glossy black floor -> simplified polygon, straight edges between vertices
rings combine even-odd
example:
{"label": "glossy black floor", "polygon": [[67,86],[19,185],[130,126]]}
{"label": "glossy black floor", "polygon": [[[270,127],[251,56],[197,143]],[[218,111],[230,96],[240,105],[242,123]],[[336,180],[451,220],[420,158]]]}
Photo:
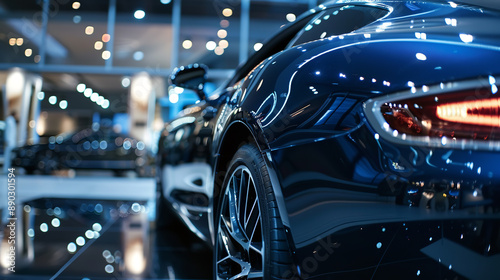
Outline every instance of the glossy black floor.
{"label": "glossy black floor", "polygon": [[143,201],[91,200],[80,199],[44,198],[23,203],[23,216],[26,235],[19,237],[24,242],[21,256],[17,254],[16,265],[16,272],[3,271],[0,279],[77,279],[88,280],[111,279],[212,279],[211,263],[212,253],[209,247],[199,240],[182,226],[180,221],[175,219],[168,226],[157,230],[155,223],[151,222],[152,206]]}

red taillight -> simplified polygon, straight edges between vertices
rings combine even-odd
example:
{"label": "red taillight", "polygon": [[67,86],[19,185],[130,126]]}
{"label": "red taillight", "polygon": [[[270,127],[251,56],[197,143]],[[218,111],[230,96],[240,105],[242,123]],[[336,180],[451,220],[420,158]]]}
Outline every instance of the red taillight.
{"label": "red taillight", "polygon": [[[419,92],[413,88],[412,92],[396,94],[369,100],[366,104],[366,113],[368,118],[376,128],[381,127],[380,134],[401,141],[410,140],[420,142],[430,142],[434,139],[439,139],[437,143],[448,144],[456,143],[463,148],[473,142],[483,142],[482,146],[487,144],[489,148],[500,147],[500,119],[500,98],[497,94],[497,87],[493,84],[484,84],[478,88],[476,84],[470,82],[466,83],[456,84],[431,88],[425,87]],[[472,147],[479,147],[474,143]]]}
{"label": "red taillight", "polygon": [[500,98],[495,98],[491,99],[458,102],[440,105],[437,106],[437,116],[441,119],[446,121],[483,126],[500,127],[500,117],[499,112],[500,102]]}
{"label": "red taillight", "polygon": [[386,103],[380,108],[385,120],[393,130],[410,135],[421,136],[441,137],[445,136],[450,138],[463,139],[498,139],[500,135],[500,128],[499,101],[497,97],[491,93],[491,88],[482,88],[482,89],[470,91],[469,90],[436,95],[429,95],[422,97],[410,98]]}

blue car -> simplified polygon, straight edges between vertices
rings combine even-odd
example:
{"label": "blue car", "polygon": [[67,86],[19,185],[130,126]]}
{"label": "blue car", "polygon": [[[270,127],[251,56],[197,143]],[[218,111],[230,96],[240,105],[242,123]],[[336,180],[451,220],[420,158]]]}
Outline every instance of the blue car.
{"label": "blue car", "polygon": [[283,28],[244,64],[237,69],[233,77],[208,98],[203,93],[206,68],[200,64],[177,68],[170,78],[174,85],[198,91],[201,101],[167,124],[159,143],[158,224],[167,223],[165,212],[171,206],[189,228],[213,246],[214,279],[499,279],[500,249],[500,104],[498,89],[500,75],[500,13],[494,9],[445,1],[336,1],[320,5]]}

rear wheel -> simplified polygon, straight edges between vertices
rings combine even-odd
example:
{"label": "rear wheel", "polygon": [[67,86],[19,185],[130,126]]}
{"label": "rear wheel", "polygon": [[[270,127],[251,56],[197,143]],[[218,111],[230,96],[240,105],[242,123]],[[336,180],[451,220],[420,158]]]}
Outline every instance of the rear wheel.
{"label": "rear wheel", "polygon": [[216,279],[283,279],[285,275],[289,275],[291,260],[283,226],[279,215],[275,196],[273,192],[265,163],[258,149],[251,145],[245,145],[238,150],[230,163],[228,172],[225,178],[216,219],[218,232],[215,243],[214,255],[214,271]]}

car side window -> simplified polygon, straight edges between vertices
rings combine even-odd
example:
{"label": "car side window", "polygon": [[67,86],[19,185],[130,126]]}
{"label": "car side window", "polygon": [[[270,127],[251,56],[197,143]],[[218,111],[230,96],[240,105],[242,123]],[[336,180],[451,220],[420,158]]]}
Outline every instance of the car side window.
{"label": "car side window", "polygon": [[302,30],[292,42],[291,47],[332,36],[346,34],[356,30],[373,22],[385,16],[388,12],[388,10],[381,8],[370,6],[359,6],[347,5],[345,6],[328,9],[320,13],[306,25],[304,26]]}

